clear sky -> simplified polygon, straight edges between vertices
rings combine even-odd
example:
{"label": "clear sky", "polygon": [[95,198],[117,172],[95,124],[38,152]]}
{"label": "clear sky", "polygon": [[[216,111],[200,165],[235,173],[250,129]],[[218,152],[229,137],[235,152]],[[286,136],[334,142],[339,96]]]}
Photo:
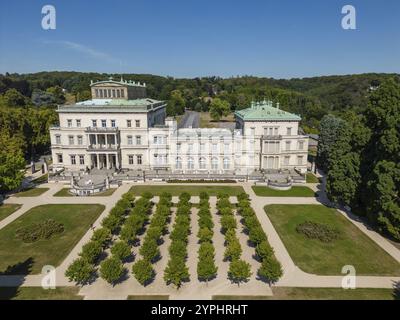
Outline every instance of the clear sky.
{"label": "clear sky", "polygon": [[[345,74],[372,72],[400,72],[400,0],[246,0],[79,0],[0,0],[0,73],[11,72],[25,73],[49,70],[63,70],[120,73],[147,73],[177,77],[254,75],[281,78],[302,77],[318,75]],[[350,4],[356,8],[357,30],[345,30],[341,28],[342,6]],[[57,30],[42,30],[42,5],[51,4],[56,7]]]}

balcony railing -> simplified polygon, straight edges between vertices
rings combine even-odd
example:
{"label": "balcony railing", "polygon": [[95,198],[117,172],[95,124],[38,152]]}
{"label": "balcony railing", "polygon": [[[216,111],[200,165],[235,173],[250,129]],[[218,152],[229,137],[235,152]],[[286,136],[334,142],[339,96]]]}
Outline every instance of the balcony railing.
{"label": "balcony railing", "polygon": [[262,139],[265,140],[280,140],[282,139],[282,135],[262,135]]}
{"label": "balcony railing", "polygon": [[118,127],[86,127],[85,130],[85,132],[100,133],[114,133],[118,132]]}
{"label": "balcony railing", "polygon": [[89,151],[95,151],[99,150],[103,151],[108,150],[117,150],[119,146],[120,145],[114,144],[92,144],[87,147],[88,152]]}

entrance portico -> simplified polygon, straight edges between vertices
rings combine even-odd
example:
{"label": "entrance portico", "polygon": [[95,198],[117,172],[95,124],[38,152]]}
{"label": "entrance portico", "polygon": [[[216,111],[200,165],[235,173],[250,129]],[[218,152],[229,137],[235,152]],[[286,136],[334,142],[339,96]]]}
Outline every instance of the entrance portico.
{"label": "entrance portico", "polygon": [[91,164],[91,168],[104,169],[119,169],[120,165],[119,157],[117,153],[116,152],[114,153],[99,153],[91,154],[90,156]]}

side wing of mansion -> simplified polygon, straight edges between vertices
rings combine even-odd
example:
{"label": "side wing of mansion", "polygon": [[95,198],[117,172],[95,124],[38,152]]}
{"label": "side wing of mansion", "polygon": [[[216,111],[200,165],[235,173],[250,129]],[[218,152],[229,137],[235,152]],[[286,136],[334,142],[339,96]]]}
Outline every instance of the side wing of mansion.
{"label": "side wing of mansion", "polygon": [[166,117],[166,104],[162,101],[146,98],[146,84],[124,81],[109,80],[91,83],[92,99],[70,105],[59,106],[57,111],[59,115],[59,126],[50,129],[53,164],[53,171],[87,171],[92,168],[141,171],[162,169],[172,173],[188,174],[193,173],[199,174],[204,173],[215,175],[227,173],[236,174],[248,174],[255,172],[285,170],[289,172],[305,173],[307,167],[308,137],[298,133],[300,117],[282,110],[268,101],[253,103],[248,108],[235,112],[235,129],[199,128],[178,128],[175,119]]}

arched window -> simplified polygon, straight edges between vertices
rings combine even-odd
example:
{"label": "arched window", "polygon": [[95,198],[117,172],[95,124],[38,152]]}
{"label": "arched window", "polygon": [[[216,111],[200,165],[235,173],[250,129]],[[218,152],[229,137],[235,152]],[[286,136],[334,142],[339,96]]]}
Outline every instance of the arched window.
{"label": "arched window", "polygon": [[192,157],[190,157],[189,156],[187,165],[188,169],[194,169],[194,162]]}
{"label": "arched window", "polygon": [[218,168],[218,158],[214,157],[212,159],[212,164],[211,162],[212,168],[213,170],[217,170]]}
{"label": "arched window", "polygon": [[206,159],[203,157],[202,156],[199,160],[199,168],[202,169],[206,169]]}
{"label": "arched window", "polygon": [[182,161],[180,157],[177,157],[176,160],[176,169],[182,169]]}
{"label": "arched window", "polygon": [[225,170],[230,169],[230,159],[226,157],[226,158],[223,159],[223,166]]}

